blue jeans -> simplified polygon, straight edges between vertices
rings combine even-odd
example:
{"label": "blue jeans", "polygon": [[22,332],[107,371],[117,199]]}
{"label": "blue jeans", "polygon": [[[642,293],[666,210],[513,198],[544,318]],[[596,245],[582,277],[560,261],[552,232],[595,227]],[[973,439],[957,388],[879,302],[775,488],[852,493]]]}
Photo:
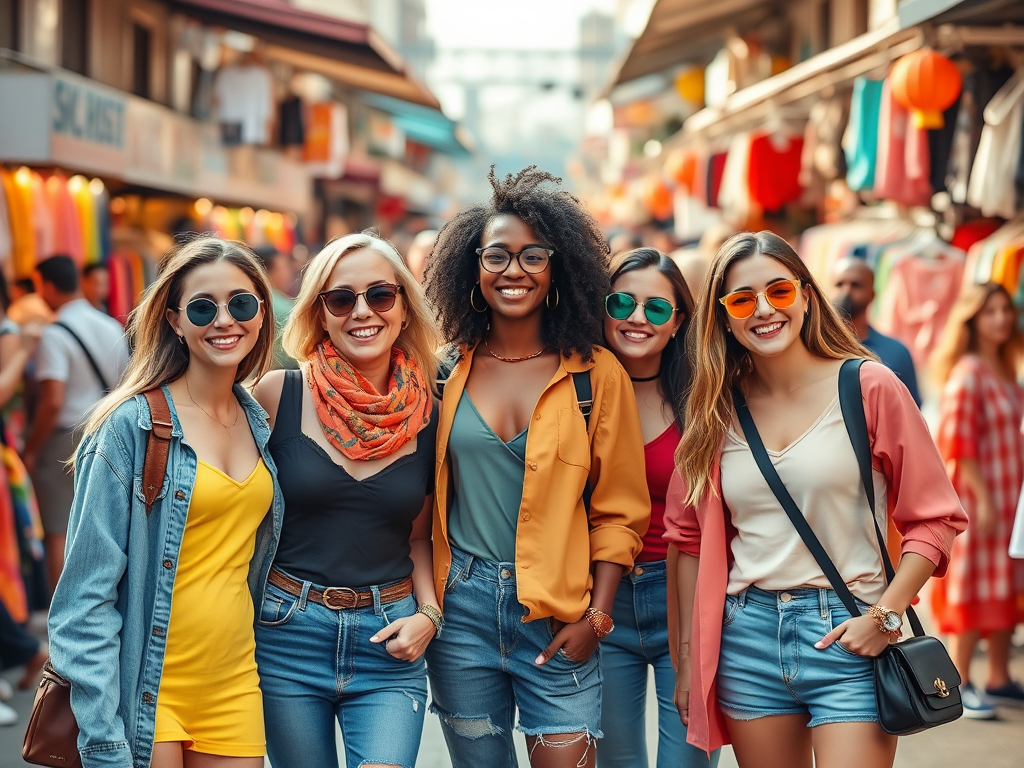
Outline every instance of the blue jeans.
{"label": "blue jeans", "polygon": [[604,679],[602,726],[605,735],[598,752],[598,768],[648,768],[648,758],[645,721],[648,666],[653,667],[658,708],[659,737],[656,768],[712,768],[717,765],[719,754],[717,750],[709,757],[703,750],[686,743],[686,732],[673,700],[676,677],[669,652],[666,579],[666,562],[656,561],[639,563],[620,581],[613,610],[614,631],[602,641],[602,667]]}
{"label": "blue jeans", "polygon": [[[775,715],[810,714],[808,727],[838,722],[874,722],[878,720],[872,658],[854,654],[837,641],[824,649],[815,649],[814,644],[851,615],[831,589],[799,588],[776,592],[750,587],[738,595],[726,597],[717,679],[719,703],[726,715],[737,720],[750,720]],[[864,602],[858,601],[862,609],[868,608]]]}
{"label": "blue jeans", "polygon": [[368,639],[390,622],[413,614],[418,608],[413,595],[383,606],[379,601],[379,587],[372,587],[376,603],[366,608],[336,611],[305,599],[311,584],[305,581],[302,597],[295,597],[268,583],[256,628],[256,655],[263,694],[268,753],[274,768],[338,768],[334,718],[339,722],[344,740],[347,766],[354,768],[364,763],[380,763],[413,768],[418,753],[426,704],[425,662],[422,658],[412,663],[391,657],[383,645],[370,643]]}
{"label": "blue jeans", "polygon": [[427,657],[433,700],[430,710],[439,716],[454,768],[516,768],[517,763],[512,735],[515,712],[519,709],[519,730],[529,736],[578,733],[590,743],[601,736],[601,676],[599,652],[583,663],[571,662],[560,651],[544,665],[535,665],[536,656],[554,639],[550,620],[542,619],[524,623],[525,608],[518,602],[514,564],[481,560],[453,547],[453,559],[445,591],[444,607],[445,625],[441,635],[428,646]]}

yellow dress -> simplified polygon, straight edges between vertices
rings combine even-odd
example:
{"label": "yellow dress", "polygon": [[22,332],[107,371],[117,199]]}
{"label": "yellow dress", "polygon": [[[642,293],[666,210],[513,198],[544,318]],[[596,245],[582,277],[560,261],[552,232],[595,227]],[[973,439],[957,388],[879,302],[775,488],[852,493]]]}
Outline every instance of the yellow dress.
{"label": "yellow dress", "polygon": [[161,684],[157,700],[155,742],[182,741],[186,748],[203,753],[239,757],[260,757],[266,753],[262,701],[255,658],[254,605],[247,584],[249,565],[255,549],[255,533],[273,502],[273,480],[261,459],[247,479],[240,483],[200,460],[178,559]]}

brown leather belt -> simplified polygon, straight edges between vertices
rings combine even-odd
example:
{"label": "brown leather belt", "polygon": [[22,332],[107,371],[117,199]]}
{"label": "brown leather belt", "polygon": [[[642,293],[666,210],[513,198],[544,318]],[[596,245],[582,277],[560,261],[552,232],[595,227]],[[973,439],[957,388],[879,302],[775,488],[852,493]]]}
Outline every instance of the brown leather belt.
{"label": "brown leather belt", "polygon": [[[346,587],[328,587],[322,590],[310,587],[306,598],[333,610],[340,610],[360,608],[374,605],[373,592],[369,590],[356,590]],[[413,591],[413,584],[411,576],[406,579],[379,589],[381,604],[393,603],[410,595]],[[296,597],[301,597],[303,582],[295,579],[276,569],[271,569],[268,580],[269,583]]]}

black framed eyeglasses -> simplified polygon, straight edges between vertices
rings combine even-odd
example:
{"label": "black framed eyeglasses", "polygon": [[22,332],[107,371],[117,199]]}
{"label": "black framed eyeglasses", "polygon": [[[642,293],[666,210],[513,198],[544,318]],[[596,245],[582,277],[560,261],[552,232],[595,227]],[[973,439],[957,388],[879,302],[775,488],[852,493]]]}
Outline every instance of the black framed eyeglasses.
{"label": "black framed eyeglasses", "polygon": [[638,306],[643,307],[644,315],[651,324],[658,326],[668,323],[679,310],[666,299],[658,297],[652,298],[645,302],[639,302],[632,296],[625,293],[617,292],[606,295],[605,302],[606,312],[611,319],[619,321],[625,320],[630,317]]}
{"label": "black framed eyeglasses", "polygon": [[252,293],[240,293],[234,295],[226,303],[218,303],[206,297],[196,298],[188,302],[185,307],[179,307],[179,311],[184,310],[189,321],[196,327],[205,327],[214,321],[220,307],[225,306],[233,319],[239,322],[246,322],[252,320],[258,313],[262,300]]}
{"label": "black framed eyeglasses", "polygon": [[530,246],[514,254],[501,247],[493,246],[484,248],[479,248],[475,251],[480,259],[480,263],[485,271],[498,274],[505,272],[510,265],[513,259],[517,260],[521,269],[526,273],[537,274],[546,271],[555,250],[538,246]]}
{"label": "black framed eyeglasses", "polygon": [[366,290],[361,292],[355,292],[350,289],[337,289],[321,292],[319,296],[325,307],[333,316],[338,317],[350,314],[355,307],[359,296],[363,296],[368,307],[373,311],[378,313],[385,312],[393,308],[396,302],[397,296],[404,292],[402,286],[388,283],[382,283],[370,287]]}

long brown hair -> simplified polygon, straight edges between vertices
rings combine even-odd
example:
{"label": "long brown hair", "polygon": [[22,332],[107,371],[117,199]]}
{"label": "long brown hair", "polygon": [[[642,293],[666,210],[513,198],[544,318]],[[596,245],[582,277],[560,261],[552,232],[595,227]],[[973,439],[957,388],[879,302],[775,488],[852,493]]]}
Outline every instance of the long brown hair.
{"label": "long brown hair", "polygon": [[1024,354],[1024,335],[1017,324],[1018,312],[1009,293],[1003,285],[993,282],[968,286],[962,291],[952,309],[937,347],[931,359],[932,375],[940,389],[946,384],[955,365],[966,353],[979,351],[976,329],[976,320],[992,296],[999,294],[1005,297],[1013,313],[1013,330],[1009,339],[1000,346],[999,355],[1007,373],[1015,375],[1019,372]]}
{"label": "long brown hair", "polygon": [[684,318],[676,334],[671,337],[662,353],[659,380],[661,395],[670,405],[677,428],[682,432],[684,428],[686,392],[690,385],[691,378],[689,357],[686,353],[686,334],[693,317],[694,301],[690,290],[678,266],[668,256],[653,248],[642,247],[616,255],[611,261],[610,290],[614,290],[615,283],[622,275],[635,271],[654,268],[672,284],[674,303]]}
{"label": "long brown hair", "polygon": [[157,279],[147,290],[141,302],[128,316],[126,335],[132,354],[121,383],[98,404],[86,423],[85,434],[93,433],[120,404],[136,395],[177,379],[185,373],[190,359],[188,347],[181,343],[166,317],[166,310],[180,308],[184,280],[191,271],[203,265],[224,261],[234,264],[251,280],[257,297],[261,300],[264,318],[255,346],[239,364],[234,381],[241,382],[254,375],[259,378],[269,370],[272,362],[274,327],[270,284],[260,261],[245,244],[205,234],[175,245],[162,258]]}
{"label": "long brown hair", "polygon": [[697,301],[686,344],[691,361],[692,383],[686,406],[686,430],[676,453],[676,461],[687,483],[687,503],[697,504],[708,491],[714,460],[732,420],[733,408],[733,389],[743,384],[754,370],[749,351],[728,332],[725,311],[720,302],[729,270],[737,262],[758,255],[767,256],[777,261],[798,278],[809,294],[808,312],[800,333],[801,341],[811,353],[822,358],[839,360],[874,356],[857,341],[850,328],[835,312],[801,259],[787,242],[769,231],[739,233],[725,242],[713,260]]}

